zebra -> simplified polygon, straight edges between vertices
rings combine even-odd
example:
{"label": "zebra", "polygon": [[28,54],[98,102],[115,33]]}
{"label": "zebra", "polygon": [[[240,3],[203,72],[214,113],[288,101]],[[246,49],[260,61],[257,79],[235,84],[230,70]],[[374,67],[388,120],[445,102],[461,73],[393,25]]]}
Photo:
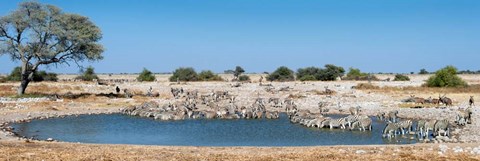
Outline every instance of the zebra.
{"label": "zebra", "polygon": [[383,129],[382,133],[382,137],[386,138],[390,138],[394,137],[399,130],[399,126],[398,128],[397,124],[391,123],[393,122],[388,122],[384,129]]}
{"label": "zebra", "polygon": [[467,121],[465,114],[466,116],[465,112],[460,112],[462,113],[457,114],[455,121],[457,124],[457,125],[464,126],[468,123],[467,122],[466,119]]}
{"label": "zebra", "polygon": [[398,120],[397,119],[398,115],[398,111],[396,110],[392,111],[390,111],[387,115],[389,121],[393,122],[397,122]]}
{"label": "zebra", "polygon": [[342,129],[343,129],[347,128],[345,126],[346,123],[345,118],[341,118],[337,119],[332,119],[328,120],[328,123],[327,124],[331,130],[332,129],[338,127]]}
{"label": "zebra", "polygon": [[177,98],[175,99],[179,98],[180,94],[183,94],[184,91],[183,88],[178,89],[180,88],[171,88],[171,90],[170,90],[174,98]]}
{"label": "zebra", "polygon": [[470,107],[474,106],[475,105],[474,100],[474,96],[470,96],[469,103]]}
{"label": "zebra", "polygon": [[151,86],[150,86],[148,90],[147,91],[146,97],[147,96],[148,97],[152,97],[153,95],[153,90]]}
{"label": "zebra", "polygon": [[368,129],[370,132],[372,129],[372,119],[371,119],[367,117],[368,118],[364,118],[357,121],[351,124],[350,129],[351,130],[356,129],[354,128],[358,127],[360,131],[366,131]]}
{"label": "zebra", "polygon": [[424,132],[423,130],[425,125],[427,121],[428,120],[418,120],[417,122],[416,129],[415,129],[417,133],[417,136],[420,138],[423,136]]}
{"label": "zebra", "polygon": [[461,112],[457,114],[455,121],[456,124],[457,122],[457,125],[463,126],[467,124],[471,124],[471,119],[472,111],[471,107],[468,108],[463,111],[459,111]]}
{"label": "zebra", "polygon": [[324,112],[328,112],[330,110],[326,109],[325,110],[325,106],[327,106],[327,102],[319,102],[318,104],[319,112],[322,116]]}
{"label": "zebra", "polygon": [[126,98],[132,98],[132,94],[130,93],[128,89],[124,89],[124,93]]}
{"label": "zebra", "polygon": [[411,120],[405,120],[401,121],[394,123],[400,130],[402,135],[405,135],[407,131],[409,133],[411,130],[412,132],[412,128],[413,122]]}
{"label": "zebra", "polygon": [[449,131],[449,124],[448,120],[444,119],[444,120],[435,121],[437,122],[434,124],[433,134],[436,138],[436,136],[440,136],[440,131],[443,130],[444,132],[444,136],[450,136]]}
{"label": "zebra", "polygon": [[429,131],[434,131],[434,127],[437,121],[438,120],[424,120],[424,122],[423,127],[420,127],[422,137],[424,138],[428,138],[429,134]]}
{"label": "zebra", "polygon": [[278,108],[283,106],[283,104],[280,100],[280,98],[269,98],[268,103],[273,103],[273,107],[277,107]]}
{"label": "zebra", "polygon": [[381,112],[376,115],[378,120],[381,120],[382,121],[386,119],[386,113],[385,112]]}
{"label": "zebra", "polygon": [[289,98],[287,98],[284,100],[284,104],[289,105],[293,105],[294,103],[293,99]]}
{"label": "zebra", "polygon": [[349,110],[352,116],[353,115],[358,115],[360,111],[360,106],[356,106],[358,107],[350,107]]}
{"label": "zebra", "polygon": [[349,115],[345,117],[345,120],[348,125],[348,126],[352,126],[352,123],[358,121],[358,120],[368,118],[368,116],[364,115]]}

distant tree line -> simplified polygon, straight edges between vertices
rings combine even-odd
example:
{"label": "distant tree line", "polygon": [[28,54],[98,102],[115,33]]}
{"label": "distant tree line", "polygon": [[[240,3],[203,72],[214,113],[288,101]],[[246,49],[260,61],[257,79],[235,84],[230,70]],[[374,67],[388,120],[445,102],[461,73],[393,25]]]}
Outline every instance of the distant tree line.
{"label": "distant tree line", "polygon": [[[379,79],[374,75],[369,73],[365,73],[356,68],[351,67],[346,75],[344,68],[330,64],[326,64],[324,68],[316,67],[311,67],[299,68],[296,72],[285,66],[281,66],[271,73],[265,72],[267,81],[277,81],[281,82],[298,80],[301,81],[333,81],[338,79],[349,80],[378,81]],[[453,66],[447,66],[435,72],[432,75],[423,86],[432,87],[465,87],[469,85],[466,82],[456,75],[459,74],[480,74],[480,71],[473,71],[467,70],[463,71],[459,71]],[[224,81],[224,79],[210,70],[204,70],[199,73],[197,73],[193,67],[182,67],[175,70],[169,79],[171,82],[182,81]],[[57,74],[53,73],[48,73],[40,70],[33,73],[32,81],[36,82],[47,81],[58,81]],[[242,67],[237,66],[232,70],[226,70],[225,73],[234,75],[233,81],[250,81],[250,77],[248,75],[244,75],[245,71]],[[74,78],[86,81],[91,81],[95,79],[99,79],[92,66],[82,70],[82,74]],[[0,77],[0,82],[13,81],[21,81],[21,67],[15,67],[9,75]],[[136,80],[143,82],[155,81],[156,79],[154,73],[145,68],[140,73]],[[408,76],[401,74],[396,74],[393,81],[411,81]],[[424,69],[421,69],[418,74],[432,74]]]}

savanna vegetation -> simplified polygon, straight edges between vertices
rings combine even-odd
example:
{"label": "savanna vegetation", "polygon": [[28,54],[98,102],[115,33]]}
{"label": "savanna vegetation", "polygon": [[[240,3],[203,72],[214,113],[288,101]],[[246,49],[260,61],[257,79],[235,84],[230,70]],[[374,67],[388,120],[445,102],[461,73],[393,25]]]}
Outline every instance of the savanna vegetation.
{"label": "savanna vegetation", "polygon": [[151,82],[156,80],[154,79],[156,79],[154,74],[150,71],[148,69],[144,68],[137,78],[137,81],[144,82],[144,81],[147,82]]}

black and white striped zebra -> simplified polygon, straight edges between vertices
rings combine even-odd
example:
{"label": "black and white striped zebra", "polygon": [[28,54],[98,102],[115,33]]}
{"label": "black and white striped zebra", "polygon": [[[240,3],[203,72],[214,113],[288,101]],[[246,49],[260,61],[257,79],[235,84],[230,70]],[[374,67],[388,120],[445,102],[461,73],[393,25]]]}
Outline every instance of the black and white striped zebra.
{"label": "black and white striped zebra", "polygon": [[332,119],[328,120],[327,124],[325,125],[329,126],[330,129],[337,128],[345,129],[347,127],[345,126],[346,124],[345,118],[339,118],[337,119]]}
{"label": "black and white striped zebra", "polygon": [[399,128],[397,124],[390,122],[389,121],[385,127],[382,132],[382,136],[387,138],[391,138],[395,137],[395,136],[399,130]]}
{"label": "black and white striped zebra", "polygon": [[349,115],[345,117],[345,120],[349,127],[351,127],[353,122],[355,122],[361,119],[364,119],[369,117],[365,115]]}
{"label": "black and white striped zebra", "polygon": [[392,111],[390,111],[387,115],[389,121],[393,122],[397,122],[398,120],[398,111],[396,110]]}
{"label": "black and white striped zebra", "polygon": [[360,119],[357,121],[351,124],[350,129],[351,130],[355,130],[353,129],[357,128],[361,131],[365,131],[367,130],[371,131],[372,129],[372,119],[371,119],[367,117],[368,118],[364,118]]}
{"label": "black and white striped zebra", "polygon": [[420,120],[418,124],[416,125],[419,127],[420,133],[421,138],[428,138],[429,134],[429,131],[433,131],[434,129],[435,123],[436,125],[437,120]]}
{"label": "black and white striped zebra", "polygon": [[404,135],[410,133],[412,131],[412,127],[413,123],[411,120],[404,120],[402,121],[401,121],[394,123],[400,130],[402,135]]}
{"label": "black and white striped zebra", "polygon": [[444,120],[435,121],[437,122],[434,124],[433,134],[436,138],[436,136],[440,136],[441,135],[440,132],[443,131],[443,136],[450,136],[449,131],[450,131],[449,127],[449,123],[448,120],[444,119]]}

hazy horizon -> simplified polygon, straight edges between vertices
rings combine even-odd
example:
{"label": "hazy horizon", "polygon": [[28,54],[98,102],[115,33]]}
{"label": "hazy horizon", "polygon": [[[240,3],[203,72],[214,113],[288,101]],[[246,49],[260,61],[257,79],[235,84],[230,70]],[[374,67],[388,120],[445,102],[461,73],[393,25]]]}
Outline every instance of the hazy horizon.
{"label": "hazy horizon", "polygon": [[[241,66],[249,73],[271,72],[280,66],[286,66],[294,70],[299,68],[313,66],[322,67],[326,64],[334,64],[345,68],[354,67],[366,72],[401,73],[417,72],[424,67],[429,73],[451,64],[461,70],[480,70],[480,34],[478,30],[480,26],[480,1],[470,0],[432,0],[418,1],[412,0],[392,1],[372,0],[358,1],[354,0],[336,1],[321,0],[317,1],[274,0],[232,0],[228,1],[216,0],[197,1],[193,0],[169,1],[155,1],[141,0],[131,4],[128,0],[72,1],[38,0],[38,2],[55,5],[68,13],[76,13],[88,17],[102,29],[103,35],[101,42],[106,49],[103,60],[92,63],[83,63],[84,66],[94,66],[97,73],[139,73],[144,67],[156,73],[171,72],[179,67],[194,67],[197,71],[210,70],[218,73]],[[20,63],[12,63],[8,55],[0,56],[0,73],[8,73]],[[0,16],[4,16],[17,8],[21,0],[12,0],[0,5]],[[48,71],[60,73],[78,73],[79,70],[73,62],[72,66],[51,67]]]}

